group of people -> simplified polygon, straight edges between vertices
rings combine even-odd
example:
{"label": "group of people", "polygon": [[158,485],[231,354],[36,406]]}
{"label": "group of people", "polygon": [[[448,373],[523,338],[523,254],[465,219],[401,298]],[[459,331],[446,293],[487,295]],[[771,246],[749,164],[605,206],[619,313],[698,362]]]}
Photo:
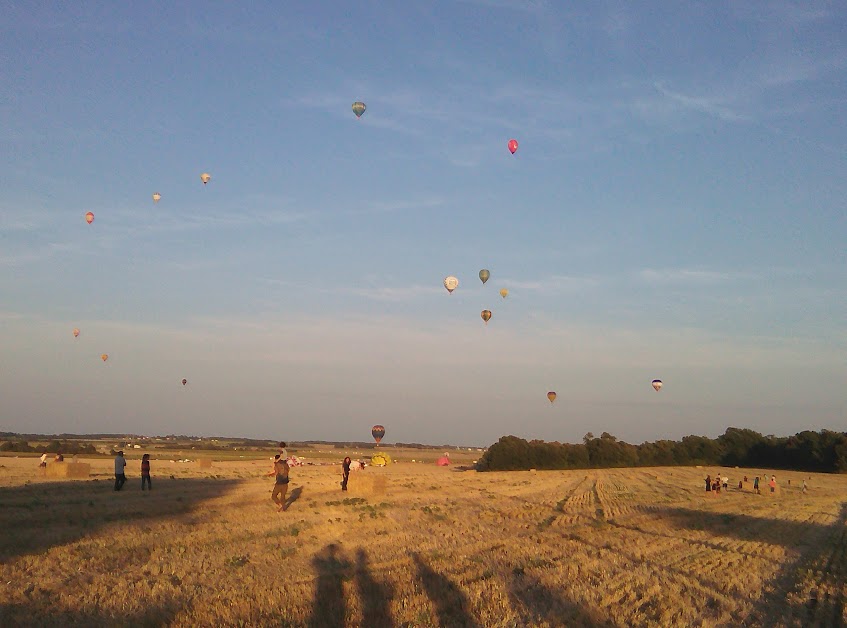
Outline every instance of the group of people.
{"label": "group of people", "polygon": [[[47,451],[43,451],[42,456],[40,457],[40,461],[39,468],[47,468],[47,461],[48,455]],[[57,453],[54,458],[54,462],[64,462],[64,457],[62,453]]]}
{"label": "group of people", "polygon": [[[279,442],[279,452],[274,456],[272,469],[267,474],[267,476],[275,476],[275,482],[272,490],[271,497],[277,508],[277,512],[282,512],[287,510],[286,498],[289,482],[290,484],[290,466],[288,462],[287,446],[287,442]],[[341,491],[348,491],[349,476],[351,469],[360,469],[364,467],[361,461],[354,461],[348,456],[343,459],[342,466],[342,470]]]}
{"label": "group of people", "polygon": [[[114,462],[115,468],[115,480],[114,491],[120,491],[127,480],[125,473],[125,469],[127,464],[122,450],[117,452]],[[152,490],[150,459],[150,454],[144,454],[142,458],[141,469],[142,491],[147,490]]]}
{"label": "group of people", "polygon": [[[721,476],[717,474],[713,479],[710,474],[705,477],[705,491],[708,493],[720,493],[722,488],[727,491],[729,481],[727,476]],[[777,486],[775,475],[771,475],[768,484],[771,494],[775,493]],[[760,484],[761,480],[760,476],[756,476],[753,481],[753,489],[756,494],[761,494]],[[748,477],[744,476],[743,481],[739,479],[738,486],[739,491],[743,489],[743,482],[748,482]],[[802,485],[802,493],[807,493],[807,481],[803,478]],[[787,482],[790,484],[790,480]]]}

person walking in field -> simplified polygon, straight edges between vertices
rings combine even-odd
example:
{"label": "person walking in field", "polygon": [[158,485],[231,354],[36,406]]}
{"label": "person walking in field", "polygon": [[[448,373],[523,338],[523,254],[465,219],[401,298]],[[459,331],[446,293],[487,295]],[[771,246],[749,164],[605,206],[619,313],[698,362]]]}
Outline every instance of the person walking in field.
{"label": "person walking in field", "polygon": [[145,489],[145,485],[147,486],[148,490],[152,490],[151,478],[150,469],[150,454],[144,454],[142,458],[141,467],[142,491],[146,490]]}
{"label": "person walking in field", "polygon": [[757,475],[754,479],[754,485],[753,487],[756,494],[760,494],[760,489],[759,485],[760,479]]}
{"label": "person walking in field", "polygon": [[48,456],[46,451],[45,450],[40,458],[40,462],[39,467],[44,468],[46,468],[47,464],[47,458]]}
{"label": "person walking in field", "polygon": [[274,469],[267,476],[276,475],[276,479],[271,498],[277,506],[277,512],[285,511],[285,501],[289,480],[289,473],[290,469],[287,461],[278,454],[275,456]]}
{"label": "person walking in field", "polygon": [[725,491],[728,490],[728,482],[729,480],[727,476],[724,476],[720,479],[722,480],[723,488]]}
{"label": "person walking in field", "polygon": [[342,478],[343,478],[341,483],[342,491],[347,491],[347,485],[348,483],[351,465],[351,457],[345,457],[342,464]]}
{"label": "person walking in field", "polygon": [[770,480],[769,483],[770,488],[770,492],[773,493],[775,492],[776,484],[775,476],[772,475]]}
{"label": "person walking in field", "polygon": [[114,491],[120,491],[126,481],[125,471],[126,463],[123,454],[123,450],[117,452],[115,459],[115,482]]}

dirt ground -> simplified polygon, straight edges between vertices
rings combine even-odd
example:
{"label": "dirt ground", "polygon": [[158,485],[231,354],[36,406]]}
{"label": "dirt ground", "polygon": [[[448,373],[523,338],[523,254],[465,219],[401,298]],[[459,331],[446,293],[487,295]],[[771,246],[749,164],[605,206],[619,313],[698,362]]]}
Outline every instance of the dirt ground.
{"label": "dirt ground", "polygon": [[[92,459],[89,480],[59,480],[39,476],[36,458],[2,457],[0,465],[0,625],[503,626],[737,626],[741,625],[834,626],[844,623],[847,477],[775,471],[779,489],[771,495],[764,480],[760,496],[751,489],[754,475],[769,476],[763,469],[657,468],[548,472],[483,473],[408,461],[352,473],[348,493],[341,492],[339,465],[293,467],[286,512],[277,513],[270,499],[269,460],[214,462],[210,468],[166,460],[153,461],[153,491],[141,492],[138,459],[129,460],[127,486],[114,492],[112,459]],[[717,471],[729,477],[729,491],[705,494],[703,476]]]}

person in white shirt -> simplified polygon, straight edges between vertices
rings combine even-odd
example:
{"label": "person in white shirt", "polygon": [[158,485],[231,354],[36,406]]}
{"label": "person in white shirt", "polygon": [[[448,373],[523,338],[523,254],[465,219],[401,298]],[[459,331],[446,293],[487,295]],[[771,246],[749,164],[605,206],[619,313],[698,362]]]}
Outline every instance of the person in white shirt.
{"label": "person in white shirt", "polygon": [[120,491],[126,480],[125,472],[126,462],[125,458],[123,456],[123,451],[118,451],[115,461],[115,482],[114,491]]}
{"label": "person in white shirt", "polygon": [[40,458],[40,462],[39,467],[46,467],[47,465],[47,453],[45,450]]}

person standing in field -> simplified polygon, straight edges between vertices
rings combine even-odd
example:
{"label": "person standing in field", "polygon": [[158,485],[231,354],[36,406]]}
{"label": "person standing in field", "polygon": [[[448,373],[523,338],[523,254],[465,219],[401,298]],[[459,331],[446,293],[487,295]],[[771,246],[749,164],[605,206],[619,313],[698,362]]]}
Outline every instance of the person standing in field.
{"label": "person standing in field", "polygon": [[145,485],[147,486],[148,490],[152,490],[151,478],[150,469],[150,454],[144,454],[142,458],[141,467],[142,491],[146,490],[145,489]]}
{"label": "person standing in field", "polygon": [[47,453],[45,450],[40,458],[40,462],[39,467],[45,468],[47,465]]}
{"label": "person standing in field", "polygon": [[728,481],[729,481],[727,476],[724,476],[720,479],[722,480],[723,488],[725,491],[728,490]]}
{"label": "person standing in field", "polygon": [[712,491],[712,479],[710,475],[707,475],[705,479],[705,489],[707,493],[711,493]]}
{"label": "person standing in field", "polygon": [[341,483],[342,491],[347,491],[347,486],[350,472],[351,464],[351,457],[345,457],[342,464],[342,476],[343,478]]}
{"label": "person standing in field", "polygon": [[271,498],[277,506],[277,512],[285,511],[285,501],[289,480],[289,473],[290,469],[286,460],[282,458],[280,454],[275,455],[274,468],[267,476],[276,475],[276,479]]}
{"label": "person standing in field", "polygon": [[760,479],[757,475],[754,479],[754,485],[753,487],[756,494],[760,494],[760,490],[759,485]]}
{"label": "person standing in field", "polygon": [[804,493],[805,494],[807,490],[807,484],[806,479],[803,479],[802,488],[802,493]]}
{"label": "person standing in field", "polygon": [[123,450],[117,452],[115,459],[115,482],[114,491],[120,491],[126,481],[125,471],[126,463],[123,454]]}
{"label": "person standing in field", "polygon": [[776,484],[775,476],[772,475],[769,484],[770,488],[770,492],[773,493],[775,492]]}

